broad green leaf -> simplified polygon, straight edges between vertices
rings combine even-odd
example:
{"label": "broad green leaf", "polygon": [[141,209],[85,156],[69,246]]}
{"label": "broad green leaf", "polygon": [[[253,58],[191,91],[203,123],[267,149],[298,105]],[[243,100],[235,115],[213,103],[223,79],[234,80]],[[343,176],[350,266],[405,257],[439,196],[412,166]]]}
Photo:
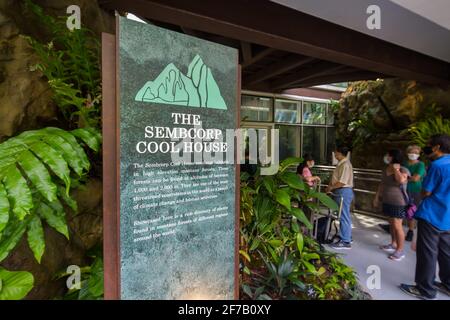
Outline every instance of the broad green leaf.
{"label": "broad green leaf", "polygon": [[292,172],[284,172],[279,175],[279,176],[282,181],[292,188],[299,190],[303,190],[305,189],[305,185],[302,179],[296,174]]}
{"label": "broad green leaf", "polygon": [[277,189],[274,194],[276,201],[285,207],[286,209],[291,210],[291,206],[290,197],[288,193],[285,190],[281,189]]}
{"label": "broad green leaf", "polygon": [[278,255],[276,253],[270,246],[266,246],[267,249],[272,257],[273,261],[278,264],[280,259]]}
{"label": "broad green leaf", "polygon": [[100,147],[100,142],[94,134],[85,129],[77,129],[70,132],[77,137],[81,139],[88,147],[97,152],[99,151]]}
{"label": "broad green leaf", "polygon": [[282,241],[277,239],[272,239],[274,240],[269,240],[268,242],[272,247],[277,248],[283,245],[283,242]]}
{"label": "broad green leaf", "polygon": [[0,268],[0,279],[2,280],[2,284],[0,292],[0,300],[18,300],[22,299],[30,292],[33,287],[34,283],[34,279],[32,274],[28,272],[22,271],[8,271],[4,268]]}
{"label": "broad green leaf", "polygon": [[311,196],[316,198],[324,205],[333,210],[338,210],[339,208],[337,204],[334,200],[324,193],[314,192],[316,193],[312,193]]}
{"label": "broad green leaf", "polygon": [[300,233],[298,233],[296,237],[296,241],[297,247],[299,252],[301,253],[303,252],[304,242],[303,235]]}
{"label": "broad green leaf", "polygon": [[[82,162],[83,163],[86,170],[89,168],[90,164],[86,154],[82,147],[79,144],[77,140],[73,135],[68,132],[58,128],[50,127],[48,127],[42,130],[49,133],[53,135],[56,135],[62,138],[71,145],[71,146],[76,153],[77,153],[78,157]],[[88,163],[89,165],[85,164]]]}
{"label": "broad green leaf", "polygon": [[305,261],[316,260],[320,260],[320,256],[316,253],[305,253],[307,254],[303,254],[302,259],[307,260]]}
{"label": "broad green leaf", "polygon": [[303,260],[302,262],[303,264],[310,273],[316,274],[316,269],[313,264],[309,263],[311,262],[305,261]]}
{"label": "broad green leaf", "polygon": [[6,170],[3,182],[4,186],[8,195],[9,200],[11,204],[13,213],[17,216],[19,220],[23,220],[33,207],[32,195],[26,181],[19,170],[15,166],[11,166]]}
{"label": "broad green leaf", "polygon": [[30,146],[31,149],[44,163],[48,165],[55,175],[59,177],[66,185],[66,194],[70,187],[70,171],[68,167],[67,163],[61,155],[55,150],[47,144],[43,142],[39,141]]}
{"label": "broad green leaf", "polygon": [[274,182],[272,177],[266,176],[263,179],[263,183],[265,187],[269,193],[270,194],[272,194],[275,188]]}
{"label": "broad green leaf", "polygon": [[292,221],[292,231],[296,232],[294,233],[298,233],[300,232],[300,228],[298,222],[297,224],[297,219],[294,220],[296,221]]}
{"label": "broad green leaf", "polygon": [[21,153],[18,162],[24,172],[33,185],[40,193],[44,198],[50,202],[56,200],[56,185],[52,182],[51,177],[47,169],[40,160],[35,157],[31,152],[27,150]]}
{"label": "broad green leaf", "polygon": [[82,176],[84,170],[88,171],[90,167],[90,164],[88,160],[83,151],[82,152],[83,156],[80,157],[76,150],[74,149],[72,145],[63,138],[57,135],[45,135],[43,138],[44,141],[54,149],[59,152],[60,152],[63,157],[69,165],[75,172],[78,176]]}
{"label": "broad green leaf", "polygon": [[42,218],[53,228],[62,234],[69,240],[69,236],[68,227],[65,219],[64,212],[60,212],[56,211],[52,208],[44,203],[41,203],[37,210],[37,211]]}
{"label": "broad green leaf", "polygon": [[28,230],[27,235],[28,243],[38,263],[40,263],[43,254],[45,249],[45,245],[44,232],[41,220],[38,215],[33,215],[28,225]]}
{"label": "broad green leaf", "polygon": [[94,135],[100,144],[102,141],[102,136],[101,132],[96,129],[92,127],[87,127],[83,128],[83,129],[89,132],[93,135]]}
{"label": "broad green leaf", "polygon": [[323,267],[320,267],[318,271],[317,270],[317,275],[319,275],[319,276],[325,273],[326,271],[327,270]]}
{"label": "broad green leaf", "polygon": [[57,194],[76,214],[78,211],[78,207],[77,202],[65,193],[65,189],[61,186],[58,186]]}
{"label": "broad green leaf", "polygon": [[253,240],[251,245],[249,249],[249,251],[252,251],[259,247],[260,241],[258,238],[254,238],[254,240]]}
{"label": "broad green leaf", "polygon": [[8,256],[10,252],[17,244],[21,239],[23,235],[26,230],[28,221],[26,220],[20,221],[16,219],[9,222],[5,229],[4,228],[3,236],[0,242],[0,262],[4,260]]}
{"label": "broad green leaf", "polygon": [[300,221],[310,230],[312,229],[312,225],[310,221],[307,218],[302,210],[298,208],[292,208],[291,213]]}
{"label": "broad green leaf", "polygon": [[281,172],[285,171],[288,167],[295,165],[297,165],[303,161],[303,159],[298,157],[288,157],[280,163],[280,167],[279,171]]}
{"label": "broad green leaf", "polygon": [[99,297],[103,295],[104,282],[103,269],[103,263],[102,259],[98,258],[96,258],[92,266],[90,276],[88,280],[88,286],[90,294],[94,297]]}
{"label": "broad green leaf", "polygon": [[6,191],[3,185],[0,180],[0,234],[2,231],[6,226],[9,220],[9,213],[10,207],[6,192]]}

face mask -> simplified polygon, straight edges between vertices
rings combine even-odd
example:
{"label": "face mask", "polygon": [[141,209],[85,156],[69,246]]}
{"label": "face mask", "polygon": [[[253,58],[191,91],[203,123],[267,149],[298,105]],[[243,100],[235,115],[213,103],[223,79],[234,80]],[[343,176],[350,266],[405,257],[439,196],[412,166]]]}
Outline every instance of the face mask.
{"label": "face mask", "polygon": [[410,153],[408,155],[409,160],[416,160],[420,157],[419,156],[418,154]]}
{"label": "face mask", "polygon": [[388,155],[385,155],[383,159],[384,163],[386,164],[390,164],[391,161]]}

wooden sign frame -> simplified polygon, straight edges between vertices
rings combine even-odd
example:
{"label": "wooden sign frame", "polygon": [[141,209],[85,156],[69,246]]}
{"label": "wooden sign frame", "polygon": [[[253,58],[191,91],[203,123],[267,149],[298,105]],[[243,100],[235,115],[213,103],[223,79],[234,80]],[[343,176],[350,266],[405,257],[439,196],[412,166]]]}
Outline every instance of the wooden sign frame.
{"label": "wooden sign frame", "polygon": [[[102,95],[103,99],[102,110],[103,144],[103,230],[104,242],[103,246],[104,254],[104,300],[119,300],[121,291],[120,282],[121,261],[120,256],[120,128],[119,117],[120,113],[119,92],[118,47],[118,24],[116,20],[116,35],[102,33]],[[239,299],[239,247],[240,187],[239,152],[235,146],[235,227],[234,240],[235,244],[234,251],[234,299]],[[238,64],[237,85],[236,125],[238,126],[240,122],[241,69]]]}

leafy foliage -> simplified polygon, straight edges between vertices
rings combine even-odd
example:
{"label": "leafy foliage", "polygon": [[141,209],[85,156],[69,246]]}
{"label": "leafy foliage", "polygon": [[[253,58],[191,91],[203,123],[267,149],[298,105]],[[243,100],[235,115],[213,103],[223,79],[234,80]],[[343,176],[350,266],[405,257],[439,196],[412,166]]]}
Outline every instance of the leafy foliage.
{"label": "leafy foliage", "polygon": [[414,143],[422,147],[426,145],[428,140],[435,134],[450,134],[450,119],[443,119],[441,115],[438,114],[433,117],[426,118],[422,121],[416,123],[411,126],[408,130],[408,132],[411,136]]}
{"label": "leafy foliage", "polygon": [[33,287],[34,282],[34,278],[32,274],[28,272],[22,271],[9,271],[3,268],[0,268],[0,300],[19,300],[25,297]]}
{"label": "leafy foliage", "polygon": [[85,127],[100,127],[101,90],[100,65],[100,44],[92,32],[86,28],[68,30],[65,17],[57,18],[46,15],[41,8],[29,0],[25,0],[26,5],[37,17],[41,25],[51,32],[52,40],[47,43],[42,43],[30,37],[26,38],[39,58],[40,62],[32,67],[33,71],[37,70],[43,73],[54,93],[53,98],[65,118],[72,126]]}
{"label": "leafy foliage", "polygon": [[76,186],[78,182],[90,169],[90,163],[82,145],[86,145],[95,151],[99,150],[102,136],[94,130],[89,128],[79,129],[68,132],[57,128],[50,127],[38,130],[27,131],[0,144],[0,262],[6,258],[11,250],[15,247],[25,233],[30,247],[39,263],[45,250],[44,234],[42,220],[69,239],[69,233],[65,217],[65,211],[63,203],[75,211],[77,210],[76,202],[68,196],[70,188]]}
{"label": "leafy foliage", "polygon": [[[102,252],[96,248],[90,254],[90,258],[93,259],[92,264],[81,268],[81,283],[79,289],[75,286],[69,289],[68,293],[62,298],[65,300],[99,300],[103,299],[104,291],[104,281]],[[56,276],[59,278],[63,278],[71,275],[71,274],[64,272]]]}
{"label": "leafy foliage", "polygon": [[241,177],[241,234],[240,249],[242,272],[242,290],[245,298],[256,299],[335,299],[340,298],[344,295],[346,288],[352,287],[356,282],[354,272],[332,254],[321,250],[320,244],[306,235],[306,231],[313,227],[304,212],[303,208],[316,209],[319,203],[334,210],[338,209],[336,203],[325,194],[315,191],[306,184],[295,173],[288,171],[289,167],[296,165],[303,160],[299,158],[288,158],[282,162],[278,173],[273,176],[263,176],[256,174],[254,178],[245,173]]}

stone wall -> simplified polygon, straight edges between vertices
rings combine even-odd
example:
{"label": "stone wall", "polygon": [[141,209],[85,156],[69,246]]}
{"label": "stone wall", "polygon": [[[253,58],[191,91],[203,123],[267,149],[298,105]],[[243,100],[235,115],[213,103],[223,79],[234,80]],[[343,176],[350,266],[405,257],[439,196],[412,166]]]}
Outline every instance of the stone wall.
{"label": "stone wall", "polygon": [[[64,128],[64,124],[60,119],[49,88],[45,78],[37,72],[30,72],[30,67],[38,61],[22,35],[30,35],[44,42],[49,41],[49,35],[30,12],[25,11],[23,0],[0,0],[0,142],[27,130],[40,128],[51,125]],[[46,249],[40,265],[36,262],[26,240],[25,236],[16,248],[0,265],[10,270],[24,270],[32,272],[35,278],[35,287],[26,298],[31,299],[52,299],[65,293],[65,280],[55,280],[54,275],[71,264],[82,265],[86,263],[86,251],[102,243],[102,193],[101,168],[97,162],[86,185],[73,192],[72,196],[78,201],[79,214],[68,214],[67,218],[71,237],[69,241],[49,227],[45,226]],[[100,37],[101,32],[114,33],[114,15],[100,9],[96,0],[34,0],[34,2],[44,8],[45,13],[55,16],[66,16],[66,9],[70,4],[80,5],[82,26],[90,28]],[[100,155],[96,162],[101,161]]]}
{"label": "stone wall", "polygon": [[[444,117],[450,117],[450,88],[431,86],[412,81],[396,79],[387,79],[383,80],[354,82],[342,95],[340,101],[341,107],[338,113],[337,126],[338,136],[348,144],[353,144],[359,139],[358,145],[354,148],[352,158],[355,167],[378,169],[383,166],[382,158],[388,148],[405,148],[410,142],[405,130],[413,123],[424,118],[432,105],[439,109]],[[361,127],[357,130],[353,129],[356,119],[363,119]]]}

